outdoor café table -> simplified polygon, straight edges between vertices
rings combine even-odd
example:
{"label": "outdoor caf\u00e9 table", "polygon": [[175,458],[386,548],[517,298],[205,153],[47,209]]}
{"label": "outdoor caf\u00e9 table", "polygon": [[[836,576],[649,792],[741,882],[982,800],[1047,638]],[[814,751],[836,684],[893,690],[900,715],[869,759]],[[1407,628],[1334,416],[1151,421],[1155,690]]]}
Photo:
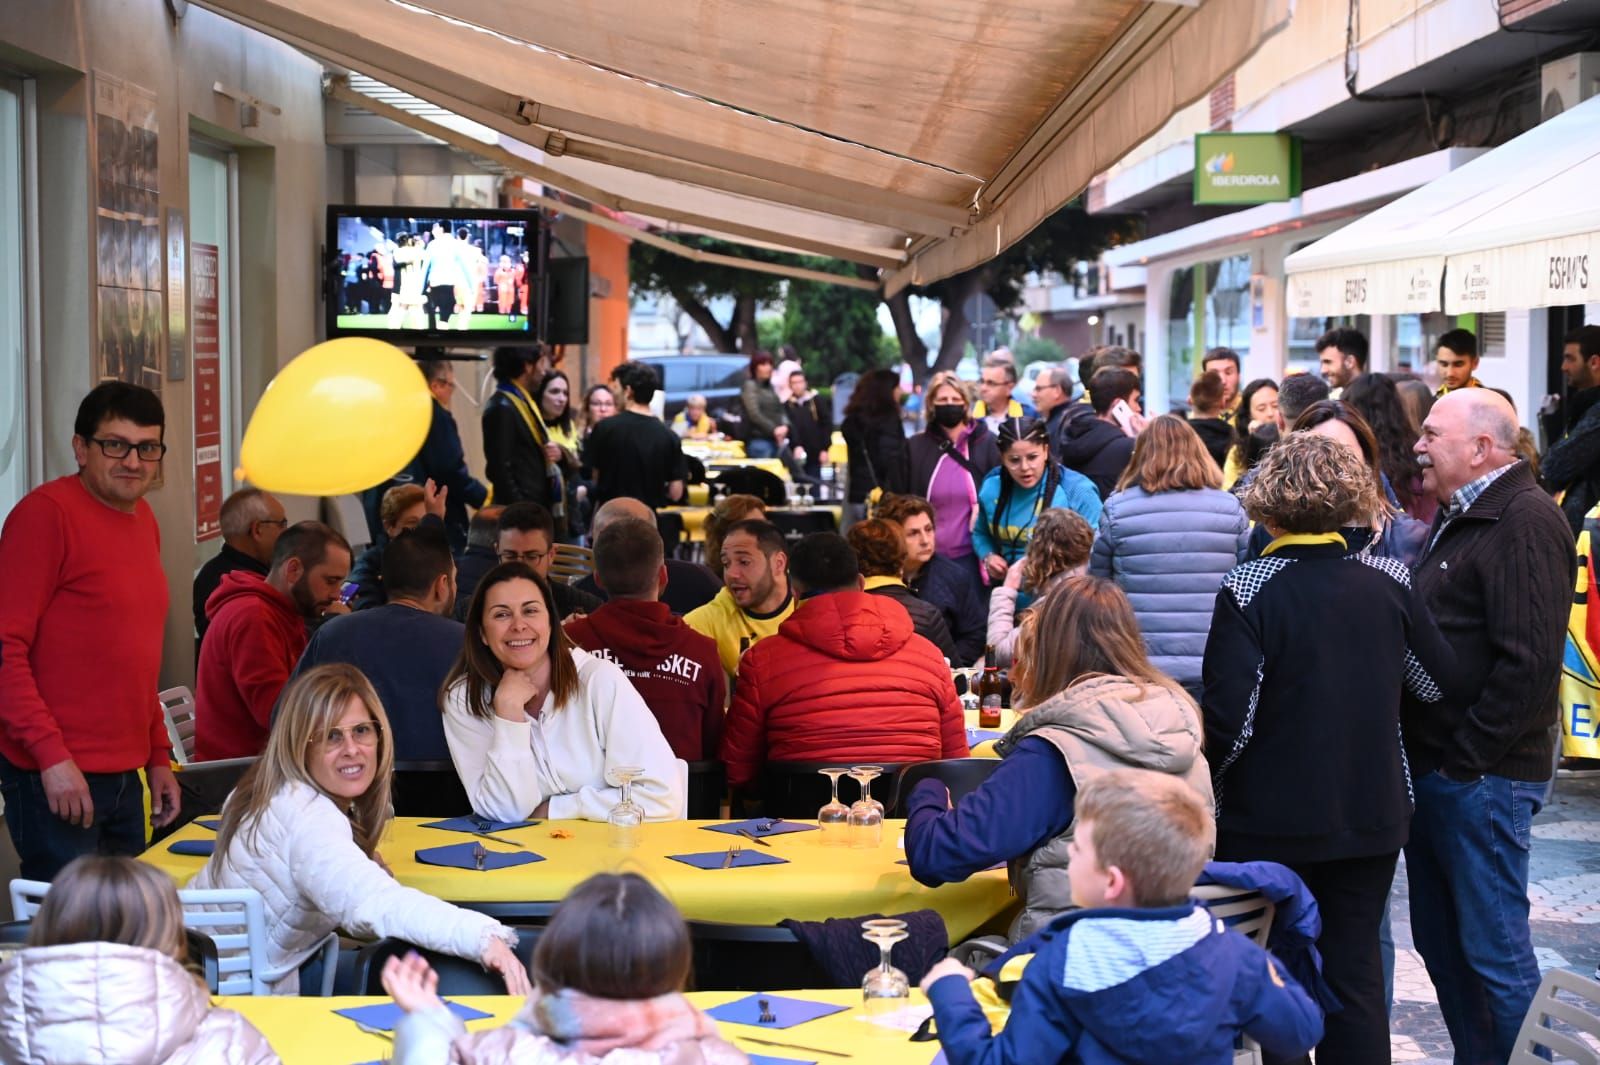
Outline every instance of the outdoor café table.
{"label": "outdoor caf\u00e9 table", "polygon": [[[991,758],[999,758],[994,748],[994,742],[1015,724],[1019,716],[1016,711],[1009,709],[1001,709],[1001,727],[997,729],[980,729],[978,723],[979,711],[974,709],[964,711],[966,729],[968,729],[969,745],[972,757]],[[996,732],[1000,735],[988,735]]]}
{"label": "outdoor caf\u00e9 table", "polygon": [[[717,1022],[721,1035],[748,1054],[793,1061],[844,1062],[847,1058],[865,1065],[930,1065],[940,1051],[937,1042],[911,1042],[907,1033],[864,1021],[860,989],[781,991],[785,997],[850,1006],[848,1010],[778,1030],[749,1025]],[[217,997],[218,1006],[237,1011],[262,1032],[286,1065],[353,1065],[387,1059],[395,1048],[389,1039],[361,1031],[355,1022],[332,1011],[391,1002],[387,997]],[[492,1015],[466,1023],[469,1031],[502,1026],[523,1007],[524,998],[507,996],[446,996],[449,1000]],[[750,992],[734,991],[689,992],[688,999],[703,1010],[746,997]],[[927,1000],[914,988],[909,1002],[924,1008]],[[795,1048],[830,1051],[833,1055],[819,1055]],[[746,1038],[789,1044],[775,1047]]]}
{"label": "outdoor caf\u00e9 table", "polygon": [[[609,825],[595,821],[553,821],[492,833],[544,857],[545,861],[488,871],[421,864],[414,857],[416,850],[479,841],[489,851],[512,851],[512,847],[463,833],[421,827],[429,818],[395,818],[380,843],[380,853],[399,882],[445,900],[510,919],[543,916],[577,884],[595,872],[634,871],[652,880],[688,919],[767,927],[789,918],[811,921],[876,913],[890,914],[928,908],[941,914],[954,944],[1007,912],[1013,903],[1004,869],[981,872],[966,881],[930,889],[916,882],[902,863],[904,820],[886,819],[878,848],[822,846],[818,830],[765,836],[768,848],[736,835],[700,828],[726,821],[649,822],[639,829],[639,846],[626,850],[609,846]],[[205,858],[171,853],[169,847],[181,841],[215,839],[214,831],[191,823],[145,852],[142,859],[166,871],[182,886],[202,868]],[[705,870],[671,859],[667,855],[723,853],[736,841],[748,852],[787,859],[783,864]]]}

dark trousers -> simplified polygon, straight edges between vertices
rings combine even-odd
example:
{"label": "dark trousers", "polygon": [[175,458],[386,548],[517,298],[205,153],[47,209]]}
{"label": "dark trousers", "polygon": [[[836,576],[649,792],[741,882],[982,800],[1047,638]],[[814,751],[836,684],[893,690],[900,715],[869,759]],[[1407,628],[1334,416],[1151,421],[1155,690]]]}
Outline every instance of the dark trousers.
{"label": "dark trousers", "polygon": [[144,788],[137,771],[101,774],[85,773],[93,806],[93,821],[87,828],[70,825],[50,811],[39,771],[22,770],[0,757],[0,795],[4,801],[4,817],[21,863],[21,876],[26,879],[49,881],[69,862],[83,854],[139,855],[145,848]]}
{"label": "dark trousers", "polygon": [[436,285],[427,289],[428,328],[433,329],[443,328],[453,315],[456,301],[455,287],[451,285]]}
{"label": "dark trousers", "polygon": [[1316,1065],[1379,1065],[1390,1061],[1390,1037],[1378,932],[1386,911],[1398,853],[1384,855],[1313,863],[1286,863],[1302,879],[1317,903],[1323,928],[1316,945],[1322,956],[1324,977],[1344,1008],[1326,1016],[1324,1038],[1316,1049]]}

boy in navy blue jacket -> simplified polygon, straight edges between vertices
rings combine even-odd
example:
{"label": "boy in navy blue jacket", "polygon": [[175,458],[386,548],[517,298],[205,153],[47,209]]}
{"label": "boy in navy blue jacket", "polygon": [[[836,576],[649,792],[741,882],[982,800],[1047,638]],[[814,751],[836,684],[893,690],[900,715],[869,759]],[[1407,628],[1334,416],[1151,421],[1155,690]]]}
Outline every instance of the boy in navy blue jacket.
{"label": "boy in navy blue jacket", "polygon": [[1187,898],[1212,848],[1215,828],[1198,794],[1176,777],[1151,771],[1123,769],[1096,776],[1076,793],[1076,830],[1070,846],[1069,876],[1074,902],[1085,908],[1062,916],[1003,956],[989,971],[1006,976],[1025,963],[1004,1030],[994,1035],[968,984],[975,974],[950,958],[930,969],[922,985],[933,1005],[939,1037],[950,1065],[1056,1065],[1229,1065],[1240,1033],[1256,1039],[1268,1053],[1290,1057],[1305,1053],[1320,1040],[1323,1029],[1321,1010],[1268,953]]}

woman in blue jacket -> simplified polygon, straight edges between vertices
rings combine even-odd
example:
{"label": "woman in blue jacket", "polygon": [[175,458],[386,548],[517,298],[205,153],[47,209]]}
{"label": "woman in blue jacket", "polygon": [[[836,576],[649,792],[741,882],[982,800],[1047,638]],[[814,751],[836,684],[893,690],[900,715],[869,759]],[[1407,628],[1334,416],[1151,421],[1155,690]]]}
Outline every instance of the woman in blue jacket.
{"label": "woman in blue jacket", "polygon": [[999,425],[998,438],[1001,465],[987,475],[979,492],[979,510],[973,532],[973,545],[988,579],[995,584],[1004,580],[1009,566],[1024,555],[1039,515],[1049,508],[1073,509],[1093,527],[1098,523],[1103,505],[1091,480],[1050,460],[1048,433],[1044,422],[1035,418],[1007,418]]}

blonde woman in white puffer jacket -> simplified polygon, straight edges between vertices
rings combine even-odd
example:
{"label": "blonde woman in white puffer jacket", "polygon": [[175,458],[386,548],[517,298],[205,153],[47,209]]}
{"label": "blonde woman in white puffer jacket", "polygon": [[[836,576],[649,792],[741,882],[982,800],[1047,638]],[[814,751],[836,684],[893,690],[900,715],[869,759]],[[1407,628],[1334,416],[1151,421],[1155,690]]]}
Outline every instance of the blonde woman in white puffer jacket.
{"label": "blonde woman in white puffer jacket", "polygon": [[391,816],[390,787],[394,761],[387,717],[368,679],[354,666],[337,664],[318,667],[299,676],[285,689],[264,754],[242,779],[224,806],[215,852],[190,886],[197,888],[253,888],[263,896],[267,929],[266,977],[276,995],[299,992],[299,968],[328,934],[339,928],[356,937],[396,937],[427,949],[476,960],[504,977],[508,994],[525,994],[529,987],[526,971],[514,954],[517,932],[482,914],[460,908],[395,881],[377,855],[377,844]]}

